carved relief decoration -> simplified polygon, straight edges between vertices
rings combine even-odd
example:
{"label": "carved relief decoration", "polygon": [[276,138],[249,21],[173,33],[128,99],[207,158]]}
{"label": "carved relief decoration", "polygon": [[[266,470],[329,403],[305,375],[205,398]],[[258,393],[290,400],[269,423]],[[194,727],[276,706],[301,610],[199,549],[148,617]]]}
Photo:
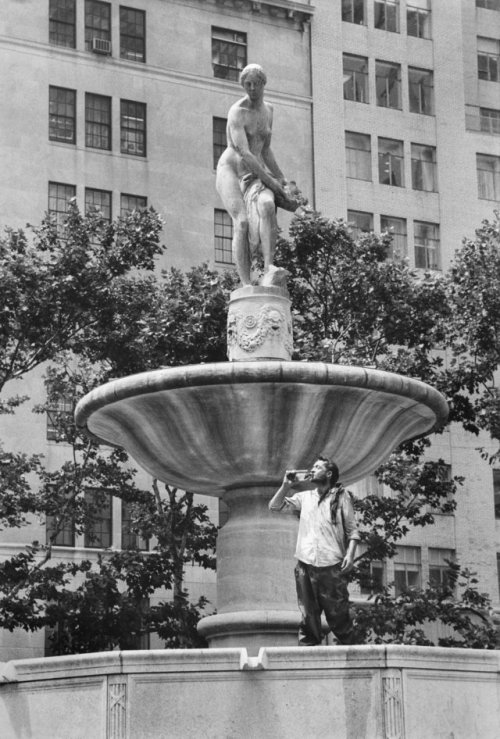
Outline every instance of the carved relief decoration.
{"label": "carved relief decoration", "polygon": [[126,739],[126,725],[127,703],[127,683],[120,677],[117,681],[110,679],[108,686],[108,739]]}
{"label": "carved relief decoration", "polygon": [[395,674],[382,678],[383,703],[384,719],[385,739],[404,739],[403,703],[401,678],[400,674]]}
{"label": "carved relief decoration", "polygon": [[279,341],[291,356],[293,351],[292,328],[291,323],[282,311],[274,305],[265,304],[261,306],[256,314],[244,312],[237,310],[230,310],[228,316],[228,347],[238,347],[244,351],[250,353],[261,347],[266,340]]}

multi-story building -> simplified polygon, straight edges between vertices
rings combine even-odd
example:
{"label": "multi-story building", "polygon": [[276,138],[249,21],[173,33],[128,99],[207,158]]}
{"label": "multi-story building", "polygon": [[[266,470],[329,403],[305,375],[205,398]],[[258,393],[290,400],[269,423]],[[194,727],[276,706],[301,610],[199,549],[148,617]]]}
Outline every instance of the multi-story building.
{"label": "multi-story building", "polygon": [[[226,111],[239,96],[238,71],[248,62],[262,63],[268,75],[267,98],[275,106],[273,148],[282,169],[326,216],[347,218],[359,231],[392,229],[394,256],[405,256],[414,268],[446,269],[463,237],[472,235],[483,218],[491,217],[500,200],[500,3],[496,0],[318,0],[313,4],[291,0],[98,0],[6,0],[0,23],[0,47],[2,106],[0,110],[0,223],[14,227],[38,222],[47,209],[63,218],[68,199],[75,196],[82,210],[95,206],[111,218],[135,207],[153,205],[165,219],[163,238],[168,247],[160,265],[186,268],[204,261],[221,268],[231,264],[230,221],[214,189],[215,164],[224,144]],[[452,555],[479,573],[482,588],[499,604],[500,508],[500,474],[482,461],[475,447],[489,444],[453,427],[435,440],[430,454],[446,460],[445,472],[465,477],[454,516],[439,516],[435,527],[411,533],[381,576],[401,587],[441,577],[445,558]],[[66,450],[50,439],[50,421],[33,415],[28,403],[11,419],[2,417],[2,436],[11,448],[44,453],[48,465],[59,466]],[[123,546],[127,534],[125,513],[116,499],[103,514],[101,546]],[[44,636],[6,635],[0,659],[44,654]],[[43,536],[38,522],[24,531],[1,532],[0,554],[9,555],[25,543]],[[211,574],[194,570],[186,576],[189,592],[215,598]],[[83,536],[56,549],[59,557],[80,556],[89,549]],[[25,377],[23,391],[37,401],[43,391],[40,370]],[[358,485],[360,492],[375,484],[370,480]],[[207,500],[216,517],[214,501]]]}

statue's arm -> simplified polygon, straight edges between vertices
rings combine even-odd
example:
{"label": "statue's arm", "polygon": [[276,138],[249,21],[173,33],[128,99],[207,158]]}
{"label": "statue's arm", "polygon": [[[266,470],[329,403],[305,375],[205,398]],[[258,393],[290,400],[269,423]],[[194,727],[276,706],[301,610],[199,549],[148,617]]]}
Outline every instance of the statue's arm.
{"label": "statue's arm", "polygon": [[282,193],[282,188],[280,183],[277,178],[273,177],[249,149],[248,141],[244,125],[244,115],[242,111],[234,108],[230,110],[228,118],[228,126],[230,138],[233,147],[239,155],[249,170],[255,175],[268,187],[274,192]]}
{"label": "statue's arm", "polygon": [[[266,165],[283,187],[286,183],[286,180],[277,163],[271,148],[271,134],[269,134],[262,149],[262,157]],[[273,112],[272,106],[269,105],[268,108],[270,120],[270,128],[272,128]]]}

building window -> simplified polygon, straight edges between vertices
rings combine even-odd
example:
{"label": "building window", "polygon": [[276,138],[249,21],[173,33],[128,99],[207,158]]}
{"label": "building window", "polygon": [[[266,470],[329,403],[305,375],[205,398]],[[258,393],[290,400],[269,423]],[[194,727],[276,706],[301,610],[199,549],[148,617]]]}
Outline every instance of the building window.
{"label": "building window", "polygon": [[75,0],[50,0],[49,7],[49,42],[54,45],[62,46],[72,48],[76,48],[76,5]]}
{"label": "building window", "polygon": [[67,215],[69,208],[69,201],[76,197],[76,186],[61,183],[49,182],[48,205],[48,211],[55,219],[59,229],[65,224]]}
{"label": "building window", "polygon": [[237,81],[240,73],[247,63],[247,34],[217,27],[212,27],[212,61],[214,77]]}
{"label": "building window", "polygon": [[407,4],[407,34],[413,37],[431,39],[431,13],[428,4],[428,0],[411,0],[411,4]]}
{"label": "building window", "polygon": [[46,518],[46,544],[49,545],[73,547],[75,546],[75,528],[74,521],[69,517],[61,523],[61,516],[55,515],[57,516],[48,515]]}
{"label": "building window", "polygon": [[343,54],[344,95],[344,99],[365,103],[369,103],[368,84],[368,59],[364,57],[347,54]]}
{"label": "building window", "polygon": [[489,109],[485,108],[480,108],[480,130],[486,132],[493,134],[500,134],[500,110]]}
{"label": "building window", "polygon": [[72,144],[76,143],[76,91],[71,89],[49,86],[49,140],[63,142]]}
{"label": "building window", "polygon": [[85,501],[88,507],[92,521],[87,524],[84,536],[84,546],[90,548],[107,548],[111,546],[112,536],[112,517],[111,494],[101,490],[87,490],[85,493]]}
{"label": "building window", "polygon": [[87,147],[107,150],[111,150],[111,97],[86,93],[85,98],[85,143]]}
{"label": "building window", "polygon": [[476,6],[482,8],[491,10],[500,11],[500,0],[476,0]]}
{"label": "building window", "polygon": [[494,504],[495,518],[500,520],[500,469],[493,469],[493,484],[494,500]]}
{"label": "building window", "polygon": [[346,165],[347,177],[351,178],[371,181],[372,177],[371,164],[371,139],[370,135],[346,131]]}
{"label": "building window", "polygon": [[392,260],[398,260],[406,257],[407,253],[407,224],[406,219],[381,215],[380,220],[380,227],[382,232],[388,232],[392,237],[390,248],[387,257]]}
{"label": "building window", "polygon": [[455,557],[455,551],[448,549],[429,548],[428,552],[429,560],[429,583],[431,587],[446,588],[449,584],[449,565],[446,560],[454,561]]}
{"label": "building window", "polygon": [[496,39],[478,37],[478,57],[478,79],[495,82],[500,82],[500,41]]}
{"label": "building window", "polygon": [[378,138],[378,154],[379,182],[382,184],[400,187],[404,187],[404,163],[403,142],[401,141],[383,138]]}
{"label": "building window", "polygon": [[135,210],[143,210],[147,208],[147,197],[143,196],[128,194],[121,194],[120,203],[120,216],[122,217],[126,216],[131,213]]}
{"label": "building window", "polygon": [[365,24],[365,0],[342,0],[342,20],[348,22],[363,25]]}
{"label": "building window", "polygon": [[412,184],[413,189],[422,191],[437,192],[437,176],[436,153],[436,148],[432,146],[421,145],[412,143],[411,148]]}
{"label": "building window", "polygon": [[232,252],[232,244],[233,228],[232,219],[226,211],[221,209],[215,209],[214,214],[214,232],[215,254],[215,261],[226,264],[234,264]]}
{"label": "building window", "polygon": [[64,427],[69,424],[73,425],[73,420],[75,404],[73,397],[63,396],[55,400],[46,411],[46,439],[49,441],[65,441]]}
{"label": "building window", "polygon": [[146,62],[145,49],[145,11],[120,6],[120,57],[129,60],[139,62]]}
{"label": "building window", "polygon": [[495,156],[483,154],[476,154],[477,166],[478,188],[478,197],[481,199],[492,200],[496,201],[500,200],[500,156]]}
{"label": "building window", "polygon": [[414,226],[415,267],[425,269],[436,270],[440,269],[439,238],[439,224],[415,221]]}
{"label": "building window", "polygon": [[121,153],[139,156],[146,156],[146,105],[142,103],[124,100],[121,100],[121,118],[120,122],[121,130]]}
{"label": "building window", "polygon": [[374,24],[375,28],[391,32],[395,32],[399,33],[400,28],[399,15],[399,0],[375,0],[374,5]]}
{"label": "building window", "polygon": [[397,546],[394,561],[395,595],[398,596],[402,594],[407,590],[411,588],[421,588],[421,553],[419,547],[401,546]]}
{"label": "building window", "polygon": [[384,563],[379,560],[372,560],[369,565],[369,568],[366,574],[367,575],[360,580],[360,592],[364,595],[372,595],[382,592],[385,586],[386,581],[385,568]]}
{"label": "building window", "polygon": [[352,210],[347,210],[347,216],[348,222],[355,238],[358,238],[364,234],[373,232],[373,214],[367,212]]}
{"label": "building window", "polygon": [[103,42],[111,43],[111,4],[100,0],[85,0],[85,48],[90,51],[95,47],[94,39]]}
{"label": "building window", "polygon": [[409,67],[408,72],[409,96],[409,102],[410,112],[418,113],[428,115],[434,115],[433,71]]}
{"label": "building window", "polygon": [[226,135],[227,119],[223,118],[215,117],[213,119],[213,165],[216,169],[219,158],[227,146],[227,137]]}
{"label": "building window", "polygon": [[386,62],[376,60],[376,83],[377,105],[383,107],[401,109],[401,68],[399,64]]}
{"label": "building window", "polygon": [[121,535],[121,549],[137,549],[143,551],[147,551],[149,548],[149,544],[148,540],[142,537],[134,531],[132,529],[132,506],[125,501],[122,501]]}
{"label": "building window", "polygon": [[111,204],[112,192],[98,189],[85,188],[85,211],[86,215],[93,213],[99,213],[102,218],[107,222],[111,222]]}

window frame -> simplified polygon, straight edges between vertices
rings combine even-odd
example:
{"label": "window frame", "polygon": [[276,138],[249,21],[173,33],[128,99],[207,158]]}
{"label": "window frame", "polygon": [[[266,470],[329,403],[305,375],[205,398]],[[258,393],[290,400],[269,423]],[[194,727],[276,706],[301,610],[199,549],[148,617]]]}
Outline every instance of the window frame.
{"label": "window frame", "polygon": [[[442,588],[447,587],[448,574],[450,567],[444,562],[444,558],[453,561],[456,559],[456,554],[454,550],[446,548],[429,547],[428,552],[429,586]],[[435,554],[437,560],[441,559],[442,561],[431,562],[431,560]],[[436,578],[438,582],[432,582]],[[432,576],[437,574],[437,578]]]}
{"label": "window frame", "polygon": [[[248,40],[247,33],[217,26],[211,26],[211,46],[213,77],[238,82],[240,74],[243,69],[247,64],[248,54]],[[221,59],[224,55],[228,57],[228,61],[235,61],[235,64],[225,63],[221,63]],[[239,50],[244,50],[243,54],[239,56]],[[234,38],[228,38],[231,33]],[[245,38],[239,41],[238,37]],[[228,48],[224,48],[224,43]]]}
{"label": "window frame", "polygon": [[[49,0],[49,44],[56,46],[75,49],[76,47],[76,0]],[[54,16],[61,12],[69,11],[73,19],[69,21],[54,17]],[[57,39],[69,39],[71,43],[62,43]],[[58,33],[63,30],[71,29],[70,33]]]}
{"label": "window frame", "polygon": [[[125,217],[129,214],[135,211],[140,211],[148,209],[148,200],[147,196],[144,196],[127,193],[120,193],[120,217]],[[124,207],[124,198],[134,199],[137,201],[133,208],[128,208]],[[139,204],[139,200],[143,200],[143,204]]]}
{"label": "window frame", "polygon": [[[480,107],[479,110],[480,128],[481,132],[486,132],[495,135],[500,135],[500,110],[482,107]],[[489,123],[485,126],[484,124],[485,120]],[[493,114],[495,115],[488,115]]]}
{"label": "window frame", "polygon": [[[105,508],[106,513],[109,509],[109,516],[103,516],[97,515],[93,516],[94,520],[91,525],[86,524],[84,532],[84,547],[88,549],[106,549],[111,547],[113,543],[113,507],[112,503],[113,499],[111,492],[94,488],[88,488],[84,491],[85,501],[92,495],[99,495],[104,494],[107,498],[107,504]],[[98,535],[96,535],[96,527],[98,527]],[[103,510],[102,505],[99,510]],[[107,521],[107,526],[103,524]],[[109,540],[109,544],[105,542]],[[95,541],[99,543],[92,543]]]}
{"label": "window frame", "polygon": [[[374,218],[373,213],[352,209],[348,209],[347,214],[347,220],[348,224],[357,239],[366,234],[372,233],[374,229],[373,218]],[[369,223],[369,228],[367,229],[356,220],[360,216],[366,216]]]}
{"label": "window frame", "polygon": [[[120,99],[120,152],[123,154],[145,158],[147,157],[147,107],[146,103],[125,99]],[[143,111],[143,117],[123,112],[127,106],[136,106],[135,112]],[[125,119],[138,121],[142,121],[142,128],[124,124]],[[140,149],[138,151],[131,151],[131,145]],[[127,133],[131,133],[132,138],[128,139]],[[135,139],[137,131],[140,138]],[[142,145],[142,152],[139,145],[138,140]]]}
{"label": "window frame", "polygon": [[[439,224],[425,221],[414,220],[413,224],[414,232],[414,243],[415,265],[417,269],[431,270],[436,271],[440,271],[440,233]],[[417,226],[433,227],[435,235],[422,237],[422,243],[417,242]],[[424,264],[418,263],[422,261],[416,257],[418,253],[424,255]],[[434,261],[432,258],[434,255]]]}
{"label": "window frame", "polygon": [[[120,45],[120,58],[139,63],[146,63],[146,11],[128,6],[119,5],[119,23]],[[124,16],[126,12],[130,12],[142,17],[142,35],[139,34],[125,33],[123,29],[126,24],[131,22],[125,20]],[[125,48],[124,39],[132,39],[142,42],[142,52]]]}
{"label": "window frame", "polygon": [[[420,144],[413,142],[411,144],[411,164],[412,190],[427,192],[438,192],[437,171],[437,151],[435,146],[424,144]],[[416,154],[422,154],[424,150],[429,150],[432,154],[432,160],[425,159],[421,157],[417,157]],[[428,180],[432,180],[430,187],[424,186]],[[423,186],[418,186],[420,184]]]}
{"label": "window frame", "polygon": [[[111,223],[112,219],[112,191],[102,190],[104,189],[86,187],[84,196],[85,212],[86,216],[90,214],[91,208],[102,217],[104,221]],[[91,203],[89,201],[89,196],[92,196],[93,201],[96,196],[102,201],[97,205],[95,201]],[[103,201],[107,199],[109,201],[103,206]]]}
{"label": "window frame", "polygon": [[150,547],[150,540],[143,537],[130,530],[130,525],[131,517],[129,513],[130,509],[126,501],[122,499],[121,504],[121,550],[128,550],[149,551]]}
{"label": "window frame", "polygon": [[216,169],[219,159],[223,152],[227,147],[227,118],[224,118],[213,116],[212,121],[212,139],[213,161],[213,168]]}
{"label": "window frame", "polygon": [[341,18],[343,22],[349,22],[358,25],[367,25],[366,8],[366,0],[341,0]]}
{"label": "window frame", "polygon": [[[93,39],[96,38],[107,41],[111,44],[112,34],[112,7],[111,2],[106,2],[103,0],[85,0],[84,12],[85,48],[88,51],[92,51]],[[97,19],[103,20],[107,20],[107,28],[105,28],[98,23],[95,25],[90,25],[89,20],[91,18],[95,24]],[[99,8],[103,11],[107,11],[100,14],[95,11]],[[105,17],[107,13],[107,19]]]}
{"label": "window frame", "polygon": [[[400,19],[400,4],[399,0],[374,0],[374,28],[378,30],[383,30],[387,32],[400,33],[400,28],[401,24]],[[380,14],[380,18],[382,21],[382,25],[377,25],[377,15]],[[389,27],[392,20],[394,20],[394,28]],[[388,10],[392,9],[394,12],[393,17]]]}
{"label": "window frame", "polygon": [[[387,259],[392,260],[397,260],[406,258],[408,253],[408,234],[407,219],[400,217],[386,215],[380,214],[380,228],[381,232],[387,231],[387,232],[391,233],[392,239],[390,249],[387,256]],[[390,225],[388,221],[391,221],[397,225],[402,225],[404,228],[400,231],[396,231],[394,225]],[[386,223],[384,226],[384,220]]]}
{"label": "window frame", "polygon": [[[489,154],[485,154],[478,152],[476,154],[476,166],[478,185],[478,199],[497,202],[500,198],[500,156]],[[487,161],[488,159],[493,167],[480,167],[480,161]],[[488,173],[492,177],[487,180],[480,172]]]}
{"label": "window frame", "polygon": [[[216,263],[232,266],[235,264],[232,249],[233,227],[232,219],[225,209],[214,208],[214,258]],[[226,257],[230,254],[230,258]]]}
{"label": "window frame", "polygon": [[[378,162],[379,184],[395,187],[405,188],[404,144],[401,140],[390,139],[386,137],[378,137]],[[391,151],[389,146],[383,147],[382,142],[397,144],[401,152],[397,154]],[[385,176],[387,167],[387,177]]]}
{"label": "window frame", "polygon": [[[433,70],[409,66],[408,69],[408,81],[409,111],[416,114],[433,116],[435,115],[434,94],[434,75]],[[420,74],[420,79],[414,79]]]}
{"label": "window frame", "polygon": [[[371,135],[352,131],[345,131],[346,170],[346,177],[350,179],[354,179],[373,182],[372,162]],[[368,148],[360,148],[355,146],[351,146],[349,142],[354,142],[354,136],[358,142],[363,141],[368,142]],[[360,176],[360,174],[365,174],[368,176]],[[357,154],[352,154],[352,152],[357,152]]]}
{"label": "window frame", "polygon": [[[74,89],[49,85],[49,141],[74,145],[76,144],[76,138],[77,134],[76,130],[77,120],[76,114],[77,96],[77,91]],[[71,138],[65,137],[60,137],[51,133],[53,126],[57,129],[62,121],[63,125],[64,130],[67,122],[71,122],[69,129],[71,132]],[[72,115],[67,115],[56,112],[52,112],[53,108],[57,108],[62,105],[65,109],[72,106]],[[54,94],[56,98],[59,93],[66,93],[71,100],[64,101],[53,98]]]}
{"label": "window frame", "polygon": [[[396,597],[403,594],[407,590],[411,588],[421,589],[422,585],[422,565],[421,548],[417,546],[406,546],[396,545],[396,553],[393,560],[394,566],[394,588]],[[401,588],[398,580],[397,573],[404,573],[405,587]],[[416,584],[409,584],[408,574],[416,574]],[[413,561],[411,560],[410,553],[414,553],[415,557]]]}
{"label": "window frame", "polygon": [[[394,62],[390,62],[378,59],[375,59],[376,105],[380,107],[397,110],[402,110],[402,87],[401,64]],[[391,72],[394,72],[392,84],[391,83]],[[380,74],[381,70],[386,70],[385,74]],[[396,100],[392,101],[395,93]]]}
{"label": "window frame", "polygon": [[[406,16],[407,24],[407,35],[415,38],[428,39],[432,39],[432,33],[431,20],[432,16],[430,7],[425,8],[418,6],[407,4]],[[412,33],[410,29],[411,29],[413,25],[410,20],[410,15],[414,15],[416,21],[415,26],[417,30],[417,33]]]}
{"label": "window frame", "polygon": [[[103,151],[112,151],[112,97],[94,93],[85,92],[85,144],[86,148],[91,148]],[[105,116],[108,120],[97,120],[97,114],[102,117]],[[100,140],[104,143],[101,145],[95,143]],[[101,107],[95,104],[100,103]],[[95,114],[92,117],[91,113]]]}
{"label": "window frame", "polygon": [[[68,214],[68,202],[76,197],[77,191],[76,185],[53,181],[49,181],[48,186],[48,213],[55,218],[58,230],[63,228],[67,219],[62,217]],[[64,188],[72,194],[64,196],[64,202],[66,203],[66,207],[64,211],[57,208],[51,208],[51,202],[55,199],[58,203],[63,201],[63,200],[58,191],[55,195],[51,193],[51,188],[58,188],[56,189]]]}
{"label": "window frame", "polygon": [[[344,100],[349,100],[354,102],[369,103],[369,64],[368,57],[347,53],[343,52],[343,73],[344,79],[343,88],[343,94]],[[346,67],[346,60],[361,60],[367,71],[360,69]],[[352,95],[349,95],[350,88],[352,88]],[[349,75],[349,80],[344,78]],[[358,83],[361,79],[361,84]]]}

